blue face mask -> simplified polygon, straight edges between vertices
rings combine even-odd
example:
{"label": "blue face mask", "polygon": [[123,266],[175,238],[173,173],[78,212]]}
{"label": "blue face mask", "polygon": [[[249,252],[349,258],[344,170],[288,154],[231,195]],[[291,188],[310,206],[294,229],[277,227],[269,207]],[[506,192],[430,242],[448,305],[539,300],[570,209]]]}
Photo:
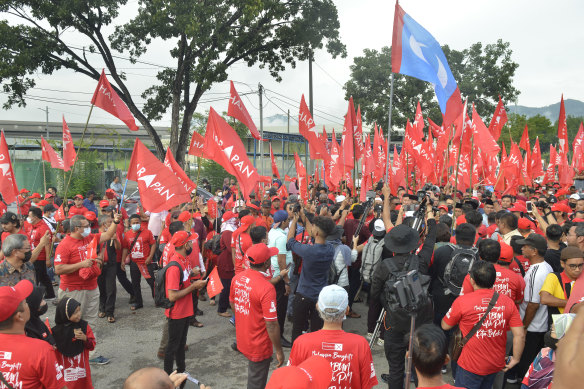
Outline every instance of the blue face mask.
{"label": "blue face mask", "polygon": [[132,224],[131,227],[134,232],[137,232],[140,228],[140,224]]}

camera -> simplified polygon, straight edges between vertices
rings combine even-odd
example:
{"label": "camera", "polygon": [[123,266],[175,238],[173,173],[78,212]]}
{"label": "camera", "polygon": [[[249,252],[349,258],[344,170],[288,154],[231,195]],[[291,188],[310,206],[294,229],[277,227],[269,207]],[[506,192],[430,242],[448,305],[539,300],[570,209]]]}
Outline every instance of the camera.
{"label": "camera", "polygon": [[426,292],[422,285],[419,274],[417,270],[412,270],[396,282],[393,285],[397,299],[396,303],[404,310],[409,311],[415,311],[422,305],[426,303],[428,297]]}
{"label": "camera", "polygon": [[549,207],[549,205],[544,201],[540,201],[542,200],[535,202],[535,206],[538,208],[545,209]]}
{"label": "camera", "polygon": [[301,209],[301,205],[298,203],[297,202],[294,206],[293,211],[295,213],[299,213]]}

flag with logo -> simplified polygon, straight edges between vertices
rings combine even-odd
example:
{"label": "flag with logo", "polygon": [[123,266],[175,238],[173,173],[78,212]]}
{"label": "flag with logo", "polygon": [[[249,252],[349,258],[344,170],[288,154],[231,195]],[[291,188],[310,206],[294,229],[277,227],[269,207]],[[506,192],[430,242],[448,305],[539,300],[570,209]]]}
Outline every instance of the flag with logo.
{"label": "flag with logo", "polygon": [[8,146],[5,138],[4,131],[1,131],[0,144],[0,192],[2,195],[4,201],[9,204],[15,201],[18,195],[18,189],[13,170],[10,158]]}
{"label": "flag with logo", "polygon": [[257,140],[261,140],[261,136],[258,130],[234,86],[233,81],[230,81],[230,98],[229,102],[227,115],[236,119],[245,125],[249,129],[252,136],[254,138]]}
{"label": "flag with logo", "polygon": [[138,182],[138,188],[142,204],[145,209],[151,212],[160,212],[181,204],[191,202],[191,198],[184,185],[169,168],[156,158],[138,138],[136,138],[134,147],[127,175],[127,179]]}
{"label": "flag with logo", "polygon": [[50,163],[52,168],[64,170],[64,163],[63,159],[59,156],[49,143],[45,140],[43,136],[41,136],[42,159]]}
{"label": "flag with logo", "polygon": [[568,137],[566,116],[563,95],[562,93],[558,123],[558,137],[559,145],[557,151],[559,155],[567,154],[568,148]]}
{"label": "flag with logo", "polygon": [[310,159],[321,159],[328,161],[329,157],[325,145],[322,141],[320,134],[316,126],[305,101],[304,95],[302,95],[300,104],[298,120],[299,124],[299,133],[308,141],[310,154]]}
{"label": "flag with logo", "polygon": [[217,267],[214,267],[214,268],[209,275],[208,280],[207,287],[206,287],[209,298],[212,298],[220,294],[223,289],[223,286],[221,280],[219,276]]}
{"label": "flag with logo", "polygon": [[277,178],[281,178],[280,177],[278,169],[274,156],[271,143],[270,141],[269,147],[270,151],[271,165],[273,176],[274,174]]}
{"label": "flag with logo", "polygon": [[199,157],[203,156],[203,152],[204,140],[203,136],[196,132],[194,132],[191,141],[189,149],[188,154],[194,156]]}
{"label": "flag with logo", "polygon": [[357,125],[357,121],[355,117],[355,111],[354,106],[353,99],[354,98],[350,97],[347,113],[345,116],[345,119],[343,128],[341,144],[342,156],[343,157],[342,162],[346,168],[351,169],[353,168],[355,163],[354,150],[354,133],[356,130]]}
{"label": "flag with logo", "polygon": [[105,72],[102,68],[102,72],[96,89],[91,100],[91,104],[99,107],[122,121],[133,131],[136,131],[140,128],[135,124],[135,120],[132,114],[124,102],[111,86],[105,74]]}
{"label": "flag with logo", "polygon": [[307,199],[307,192],[308,194],[307,185],[307,174],[306,169],[300,158],[296,152],[294,154],[295,164],[296,172],[297,170],[298,185],[300,193],[302,199]]}
{"label": "flag with logo", "polygon": [[63,133],[62,137],[63,147],[63,157],[62,157],[64,164],[64,170],[68,172],[75,162],[76,158],[76,153],[73,141],[71,135],[70,131],[64,117],[64,115],[62,119],[63,121]]}
{"label": "flag with logo", "polygon": [[489,130],[491,134],[496,141],[499,139],[501,132],[502,128],[508,120],[506,110],[500,96],[499,97],[499,101],[492,118],[489,126]]}
{"label": "flag with logo", "polygon": [[183,183],[185,190],[189,193],[193,193],[196,189],[196,185],[188,176],[176,161],[169,147],[165,156],[164,164],[167,168],[171,170],[180,182]]}

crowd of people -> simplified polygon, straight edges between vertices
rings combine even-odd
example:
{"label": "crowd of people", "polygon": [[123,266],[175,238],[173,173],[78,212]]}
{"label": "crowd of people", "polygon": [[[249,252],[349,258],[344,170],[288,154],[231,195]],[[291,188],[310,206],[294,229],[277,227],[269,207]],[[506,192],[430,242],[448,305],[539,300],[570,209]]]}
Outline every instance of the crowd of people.
{"label": "crowd of people", "polygon": [[[311,183],[306,200],[295,194],[283,196],[277,178],[263,195],[242,199],[235,180],[228,181],[207,200],[194,196],[193,201],[156,214],[140,208],[130,216],[121,203],[119,178],[99,201],[95,191],[61,200],[52,186],[44,196],[22,189],[13,212],[1,207],[0,300],[0,388],[93,388],[90,365],[110,362],[99,353],[100,334],[93,333],[99,319],[115,325],[118,285],[129,295],[131,311],[143,309],[142,278],[147,282],[155,305],[164,309],[165,319],[157,355],[163,362],[163,370],[145,367],[127,378],[124,388],[183,387],[187,379],[187,338],[190,327],[204,327],[197,319],[200,301],[207,301],[236,329],[231,348],[248,359],[247,388],[369,388],[379,385],[370,346],[383,345],[390,371],[379,376],[392,389],[402,389],[409,379],[419,388],[499,389],[515,382],[522,388],[565,388],[583,378],[576,359],[583,348],[584,313],[575,314],[583,304],[582,295],[575,295],[584,265],[584,194],[555,185],[518,188],[515,195],[493,193],[489,187],[478,186],[466,192],[428,185],[417,191],[400,187],[396,194],[381,183],[368,192],[366,201],[359,202],[348,188],[333,193],[320,183]],[[362,322],[360,335],[342,330],[345,319]],[[53,323],[40,320],[50,304],[57,306]],[[352,308],[357,301],[366,303],[369,311],[363,318]],[[210,282],[219,282],[224,289],[211,296]],[[274,353],[277,368],[268,380]],[[449,371],[455,385],[446,384]],[[292,337],[283,336],[288,325]],[[290,348],[287,362],[283,349]]]}

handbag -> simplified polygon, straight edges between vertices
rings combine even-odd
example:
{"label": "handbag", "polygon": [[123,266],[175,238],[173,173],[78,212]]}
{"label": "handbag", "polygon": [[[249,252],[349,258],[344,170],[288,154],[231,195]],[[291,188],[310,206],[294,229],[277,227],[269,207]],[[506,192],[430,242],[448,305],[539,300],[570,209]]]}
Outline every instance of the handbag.
{"label": "handbag", "polygon": [[493,308],[495,306],[499,296],[499,293],[495,291],[488,305],[487,309],[481,318],[473,327],[465,337],[462,337],[461,329],[457,326],[451,339],[451,350],[450,354],[451,358],[456,363],[461,354],[463,348],[466,344],[476,333],[482,326],[483,323],[486,319],[489,313]]}
{"label": "handbag", "polygon": [[143,230],[139,230],[138,234],[137,234],[132,242],[128,251],[128,257],[127,255],[125,259],[124,257],[124,261],[126,265],[130,263],[131,262],[131,258],[130,260],[132,250],[134,247],[136,242],[142,231]]}

